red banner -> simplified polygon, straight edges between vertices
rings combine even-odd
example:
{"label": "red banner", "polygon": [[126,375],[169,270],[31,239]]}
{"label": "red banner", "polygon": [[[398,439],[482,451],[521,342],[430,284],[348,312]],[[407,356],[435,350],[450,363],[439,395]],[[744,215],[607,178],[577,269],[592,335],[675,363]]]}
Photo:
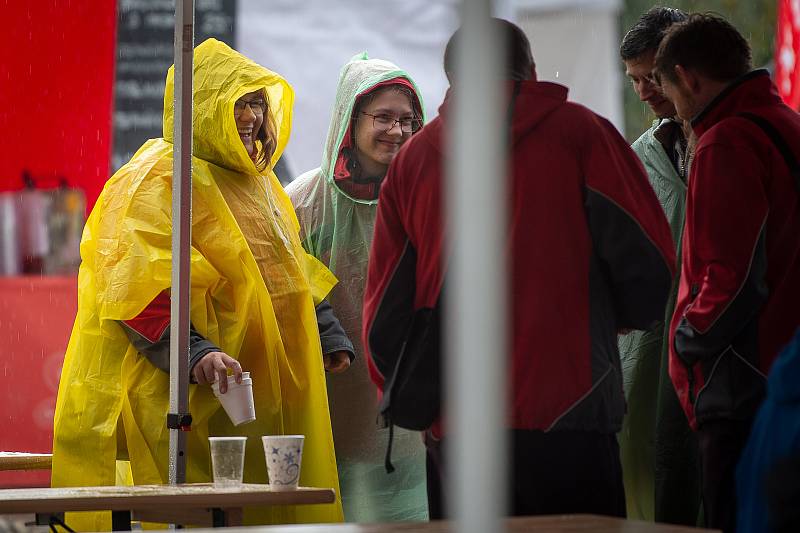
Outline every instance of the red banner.
{"label": "red banner", "polygon": [[775,79],[779,92],[786,104],[796,110],[800,110],[800,0],[780,0],[778,11],[778,16],[775,65]]}
{"label": "red banner", "polygon": [[115,57],[116,2],[108,0],[86,0],[10,1],[0,2],[0,20],[4,21],[0,39],[0,127],[4,138],[0,145],[0,191],[22,189],[21,173],[27,169],[41,188],[51,188],[60,184],[62,177],[68,185],[84,189],[89,210],[109,176],[113,85]]}

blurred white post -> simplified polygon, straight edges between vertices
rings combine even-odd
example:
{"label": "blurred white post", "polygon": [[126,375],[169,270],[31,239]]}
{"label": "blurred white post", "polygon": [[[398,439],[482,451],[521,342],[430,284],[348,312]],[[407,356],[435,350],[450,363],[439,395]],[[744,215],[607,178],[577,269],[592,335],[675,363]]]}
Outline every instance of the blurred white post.
{"label": "blurred white post", "polygon": [[169,484],[185,483],[186,452],[186,435],[180,427],[190,422],[183,417],[188,415],[188,370],[189,348],[191,205],[192,106],[192,87],[194,32],[194,0],[176,0],[175,20],[174,61],[174,110],[175,114],[173,134],[174,141],[172,195],[172,253],[170,347],[170,405],[169,412],[172,418],[170,425],[169,460]]}
{"label": "blurred white post", "polygon": [[482,533],[503,531],[502,517],[506,512],[506,407],[508,343],[507,296],[507,189],[505,144],[507,103],[501,79],[501,58],[505,57],[504,41],[494,36],[489,23],[492,0],[463,0],[462,5],[462,33],[456,51],[456,78],[454,82],[454,106],[447,111],[450,118],[448,173],[446,197],[448,231],[453,244],[453,253],[446,290],[446,386],[447,458],[447,512],[456,520],[456,531]]}

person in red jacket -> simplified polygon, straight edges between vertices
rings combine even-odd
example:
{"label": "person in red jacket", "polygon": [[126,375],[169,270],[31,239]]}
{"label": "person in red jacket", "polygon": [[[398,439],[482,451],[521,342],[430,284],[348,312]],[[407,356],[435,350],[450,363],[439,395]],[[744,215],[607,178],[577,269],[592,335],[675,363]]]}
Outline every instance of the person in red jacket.
{"label": "person in red jacket", "polygon": [[[514,514],[590,513],[625,516],[625,504],[617,439],[625,407],[617,342],[618,330],[647,328],[662,317],[673,274],[675,257],[669,226],[638,158],[610,122],[580,105],[568,102],[566,87],[538,81],[529,43],[522,30],[509,22],[493,19],[509,46],[505,74],[511,119],[510,190],[508,210],[511,290],[510,408],[508,422],[513,448],[511,500]],[[447,124],[451,117],[451,97],[449,93],[436,118],[406,143],[394,159],[381,189],[365,294],[363,334],[371,376],[381,389],[392,373],[413,316],[436,306],[446,273],[442,204],[442,183]],[[444,469],[441,422],[437,422],[426,433],[430,517],[441,518],[445,512],[441,488]],[[459,35],[457,31],[445,50],[445,72],[453,80],[452,50]]]}
{"label": "person in red jacket", "polygon": [[671,325],[670,374],[690,423],[698,432],[706,525],[732,532],[735,526],[734,471],[757,409],[765,394],[765,377],[781,347],[788,343],[800,320],[797,298],[800,293],[800,174],[796,163],[800,155],[800,116],[782,102],[766,70],[751,71],[750,45],[731,24],[718,16],[694,14],[686,21],[671,27],[657,52],[655,71],[666,96],[673,101],[681,119],[690,120],[698,141],[689,179],[682,271],[677,303]]}

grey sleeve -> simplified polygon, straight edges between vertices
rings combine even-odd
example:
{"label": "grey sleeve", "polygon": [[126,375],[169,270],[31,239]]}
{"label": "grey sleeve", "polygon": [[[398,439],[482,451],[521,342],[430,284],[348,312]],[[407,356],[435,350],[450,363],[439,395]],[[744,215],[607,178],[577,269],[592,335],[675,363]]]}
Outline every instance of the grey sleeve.
{"label": "grey sleeve", "polygon": [[[170,325],[167,326],[161,336],[156,342],[152,342],[122,321],[118,321],[128,337],[132,345],[155,366],[168,374],[170,368]],[[205,355],[210,352],[222,350],[214,344],[203,337],[190,324],[189,347],[189,377],[193,383],[192,371],[196,363]]]}
{"label": "grey sleeve", "polygon": [[354,346],[342,327],[339,321],[334,314],[331,304],[327,300],[323,300],[316,308],[316,313],[322,349],[322,354],[329,354],[338,351],[347,351],[351,362],[355,359]]}

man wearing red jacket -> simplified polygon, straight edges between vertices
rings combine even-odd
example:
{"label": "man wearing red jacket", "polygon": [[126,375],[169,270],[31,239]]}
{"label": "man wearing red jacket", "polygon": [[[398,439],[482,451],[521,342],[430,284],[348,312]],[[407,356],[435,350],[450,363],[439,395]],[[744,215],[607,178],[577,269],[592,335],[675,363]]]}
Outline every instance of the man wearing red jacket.
{"label": "man wearing red jacket", "polygon": [[[511,121],[509,220],[511,353],[495,355],[510,358],[509,385],[511,396],[508,424],[513,451],[511,499],[514,515],[582,512],[624,516],[625,505],[617,438],[625,408],[617,343],[619,329],[646,329],[662,316],[674,269],[674,249],[669,227],[639,160],[609,121],[568,100],[566,87],[537,81],[530,45],[522,30],[510,23],[494,19],[510,50],[505,72]],[[443,157],[447,123],[452,114],[449,94],[435,119],[404,145],[392,164],[381,190],[365,295],[364,343],[372,376],[379,387],[391,376],[413,316],[437,305],[446,271],[442,207]],[[430,518],[443,517],[441,428],[438,422],[426,433]],[[459,31],[451,39],[445,53],[445,72],[453,80],[452,50]]]}
{"label": "man wearing red jacket", "polygon": [[679,117],[690,121],[698,140],[689,180],[682,271],[677,303],[671,326],[670,374],[689,421],[698,432],[701,457],[704,507],[707,526],[733,531],[735,524],[734,470],[766,388],[765,376],[781,347],[787,343],[800,322],[800,177],[796,163],[800,154],[800,116],[782,103],[766,70],[751,71],[750,46],[731,24],[717,16],[692,15],[687,21],[670,27],[657,53],[655,71],[666,96],[674,102]]}

